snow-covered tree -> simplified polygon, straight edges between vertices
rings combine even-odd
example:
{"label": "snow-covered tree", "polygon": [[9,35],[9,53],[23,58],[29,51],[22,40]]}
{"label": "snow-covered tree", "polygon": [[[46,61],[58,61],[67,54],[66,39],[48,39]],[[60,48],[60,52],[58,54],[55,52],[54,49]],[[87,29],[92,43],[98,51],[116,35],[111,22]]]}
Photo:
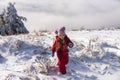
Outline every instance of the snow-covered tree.
{"label": "snow-covered tree", "polygon": [[5,22],[3,16],[3,14],[1,14],[0,17],[0,33],[1,35],[5,35],[5,24],[4,26]]}
{"label": "snow-covered tree", "polygon": [[22,34],[29,33],[29,32],[25,27],[23,21],[24,21],[28,20],[24,17],[20,16],[18,16],[16,8],[14,7],[15,3],[11,4],[13,3],[9,3],[8,7],[5,9],[4,10],[0,16],[0,34],[3,35],[7,35]]}

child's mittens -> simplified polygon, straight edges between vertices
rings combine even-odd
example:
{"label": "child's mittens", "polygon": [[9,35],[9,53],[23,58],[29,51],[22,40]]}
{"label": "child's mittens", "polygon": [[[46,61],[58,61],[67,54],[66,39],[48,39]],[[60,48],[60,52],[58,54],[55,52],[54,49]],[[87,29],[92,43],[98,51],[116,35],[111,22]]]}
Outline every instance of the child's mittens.
{"label": "child's mittens", "polygon": [[52,53],[52,57],[54,57],[54,53]]}
{"label": "child's mittens", "polygon": [[73,46],[73,44],[72,43],[68,43],[68,45],[71,49]]}

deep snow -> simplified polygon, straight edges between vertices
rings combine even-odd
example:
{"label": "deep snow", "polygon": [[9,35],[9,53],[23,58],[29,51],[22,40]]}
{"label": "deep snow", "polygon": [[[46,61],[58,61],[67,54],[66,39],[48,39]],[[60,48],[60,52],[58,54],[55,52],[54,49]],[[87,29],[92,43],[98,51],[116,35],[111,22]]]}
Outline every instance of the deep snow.
{"label": "deep snow", "polygon": [[119,37],[120,30],[104,30],[100,31],[69,31],[65,33],[71,38],[75,45],[72,49],[69,49],[69,54],[70,58],[69,63],[67,66],[67,74],[63,75],[58,73],[58,66],[56,65],[57,61],[56,55],[55,57],[51,57],[51,47],[54,40],[54,33],[49,32],[45,32],[31,33],[27,35],[23,35],[5,36],[0,36],[0,53],[3,57],[0,58],[0,80],[119,80],[120,72],[120,35]]}

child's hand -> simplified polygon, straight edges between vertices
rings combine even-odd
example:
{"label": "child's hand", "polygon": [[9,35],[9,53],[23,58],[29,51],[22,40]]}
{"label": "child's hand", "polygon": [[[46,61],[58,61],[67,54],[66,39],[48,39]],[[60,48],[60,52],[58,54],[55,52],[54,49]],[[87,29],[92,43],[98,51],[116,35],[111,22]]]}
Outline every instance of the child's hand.
{"label": "child's hand", "polygon": [[73,44],[72,43],[68,43],[68,45],[71,49],[73,46]]}
{"label": "child's hand", "polygon": [[54,53],[52,53],[52,57],[54,57]]}

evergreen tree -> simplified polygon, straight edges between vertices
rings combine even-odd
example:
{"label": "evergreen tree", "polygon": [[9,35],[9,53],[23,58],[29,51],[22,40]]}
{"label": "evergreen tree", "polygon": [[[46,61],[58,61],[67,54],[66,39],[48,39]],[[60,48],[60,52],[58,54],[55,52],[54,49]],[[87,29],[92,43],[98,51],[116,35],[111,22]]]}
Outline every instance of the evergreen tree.
{"label": "evergreen tree", "polygon": [[3,35],[8,35],[21,34],[25,34],[30,32],[25,28],[23,21],[24,21],[28,20],[24,17],[20,16],[18,16],[16,8],[14,7],[15,3],[11,4],[13,3],[9,3],[9,4],[6,10],[4,10],[2,14],[0,16],[0,34]]}

